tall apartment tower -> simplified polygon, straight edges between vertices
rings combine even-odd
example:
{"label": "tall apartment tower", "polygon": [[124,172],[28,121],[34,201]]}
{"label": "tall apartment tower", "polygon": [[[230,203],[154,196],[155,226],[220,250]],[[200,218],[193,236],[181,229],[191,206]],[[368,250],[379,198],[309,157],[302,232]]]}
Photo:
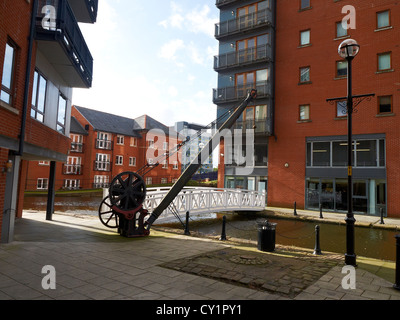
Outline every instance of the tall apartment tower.
{"label": "tall apartment tower", "polygon": [[[216,58],[219,86],[214,97],[220,115],[227,104],[228,93],[237,93],[242,82],[254,76],[257,90],[258,84],[257,72],[267,67],[269,72],[267,88],[271,90],[267,100],[261,96],[256,100],[255,105],[267,104],[267,129],[261,141],[255,137],[256,165],[258,150],[268,155],[268,168],[255,166],[255,176],[264,176],[268,183],[267,202],[268,206],[292,207],[295,201],[298,208],[343,213],[347,212],[348,169],[347,160],[348,145],[347,140],[348,135],[346,98],[348,78],[347,61],[338,56],[338,47],[346,39],[355,39],[360,46],[360,51],[352,62],[352,95],[375,95],[366,99],[354,99],[355,110],[352,119],[352,129],[353,143],[350,149],[352,155],[353,213],[376,216],[400,217],[400,131],[399,111],[400,91],[400,34],[397,30],[400,26],[400,6],[396,2],[388,0],[378,0],[371,2],[360,0],[347,1],[289,0],[255,2],[251,1],[220,1],[216,3],[221,11],[221,21],[217,26],[217,38],[220,42],[220,55]],[[254,46],[252,37],[269,33],[275,57],[259,64],[252,58],[244,65],[240,62],[252,52],[247,48]],[[249,180],[253,177],[240,177],[241,168],[226,165],[223,182],[226,187],[240,187],[239,179],[245,188],[252,189]],[[260,7],[268,11],[275,22],[259,27],[258,22],[247,29],[242,29],[254,16],[259,17]],[[240,50],[241,41],[245,41],[245,51]],[[330,104],[327,100],[341,97]],[[243,120],[248,120],[246,110]],[[262,141],[262,149],[256,146]],[[232,86],[227,86],[231,79]]]}
{"label": "tall apartment tower", "polygon": [[[219,55],[214,58],[214,68],[218,73],[218,88],[213,90],[213,101],[217,106],[217,117],[220,123],[229,115],[229,111],[240,104],[252,88],[257,89],[257,98],[251,102],[233,127],[232,138],[226,136],[220,148],[219,187],[248,189],[261,191],[267,189],[268,163],[268,139],[273,133],[274,93],[274,48],[275,36],[274,32],[275,16],[275,0],[262,1],[246,0],[217,0],[216,5],[220,10],[220,22],[216,24],[215,36],[219,43]],[[248,129],[254,129],[254,134],[249,138],[255,142],[251,144],[251,150],[246,150],[246,141],[249,137],[247,133]],[[253,155],[246,157],[250,151]],[[237,142],[241,137],[242,143]]]}

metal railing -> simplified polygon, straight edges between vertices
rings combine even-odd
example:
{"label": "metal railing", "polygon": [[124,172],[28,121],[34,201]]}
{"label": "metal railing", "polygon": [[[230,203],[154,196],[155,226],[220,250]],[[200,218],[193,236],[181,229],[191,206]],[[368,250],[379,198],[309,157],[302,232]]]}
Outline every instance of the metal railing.
{"label": "metal railing", "polygon": [[216,6],[219,8],[224,7],[222,6],[227,5],[235,2],[239,2],[239,0],[216,0]]}
{"label": "metal railing", "polygon": [[242,66],[248,64],[259,62],[267,61],[272,59],[272,49],[270,44],[266,44],[259,46],[245,49],[233,52],[222,54],[214,57],[214,70],[219,71],[225,69]]}
{"label": "metal railing", "polygon": [[267,8],[254,13],[242,16],[215,24],[215,37],[218,39],[224,36],[226,36],[258,27],[261,27],[270,24],[272,25],[272,13],[271,9]]}
{"label": "metal railing", "polygon": [[[74,14],[67,0],[55,0],[50,6],[46,0],[39,0],[38,9],[36,19],[36,38],[39,40],[57,40],[63,47],[75,69],[79,74],[86,87],[91,87],[93,74],[93,58],[84,39]],[[52,17],[54,13],[56,17]]]}
{"label": "metal railing", "polygon": [[[252,191],[237,189],[199,188],[195,188],[185,187],[178,195],[171,204],[162,214],[166,216],[173,216],[174,212],[184,216],[188,211],[190,214],[207,213],[215,213],[229,211],[261,211],[265,209],[266,197],[266,191]],[[143,208],[147,209],[149,212],[153,212],[155,208],[159,205],[161,201],[168,192],[170,188],[156,188],[147,190],[146,198],[143,204]]]}
{"label": "metal railing", "polygon": [[111,162],[107,161],[94,161],[94,170],[97,171],[107,171],[107,172],[111,171]]}
{"label": "metal railing", "polygon": [[270,96],[272,90],[270,81],[260,81],[255,83],[250,83],[245,85],[237,86],[225,87],[221,88],[213,89],[213,102],[218,103],[234,101],[239,100],[245,98],[248,92],[253,89],[257,89],[257,98],[266,98]]}
{"label": "metal railing", "polygon": [[96,149],[111,150],[112,150],[113,144],[114,143],[110,140],[98,139],[96,139]]}
{"label": "metal railing", "polygon": [[63,174],[66,175],[82,175],[82,165],[70,164],[63,164]]}
{"label": "metal railing", "polygon": [[71,142],[71,147],[70,151],[76,153],[83,153],[83,143],[81,143]]}

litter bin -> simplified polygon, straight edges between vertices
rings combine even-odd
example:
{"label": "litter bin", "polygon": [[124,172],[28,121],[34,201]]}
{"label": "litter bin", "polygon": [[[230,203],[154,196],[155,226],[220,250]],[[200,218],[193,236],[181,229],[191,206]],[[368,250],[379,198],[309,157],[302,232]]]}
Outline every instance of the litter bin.
{"label": "litter bin", "polygon": [[267,221],[258,222],[258,249],[259,251],[268,252],[273,252],[275,249],[276,226],[278,224],[274,223],[271,223],[266,220]]}

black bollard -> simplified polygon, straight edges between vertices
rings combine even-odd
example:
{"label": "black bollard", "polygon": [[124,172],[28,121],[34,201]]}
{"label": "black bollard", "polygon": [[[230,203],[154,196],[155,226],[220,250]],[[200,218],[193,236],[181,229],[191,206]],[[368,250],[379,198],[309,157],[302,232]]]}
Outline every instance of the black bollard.
{"label": "black bollard", "polygon": [[298,203],[294,202],[294,216],[295,216],[299,215],[297,213],[297,208],[296,210],[297,204]]}
{"label": "black bollard", "polygon": [[190,235],[189,226],[189,210],[186,214],[186,221],[184,235]]}
{"label": "black bollard", "polygon": [[383,214],[384,216],[383,212],[383,208],[380,208],[380,215],[381,219],[380,224],[386,224],[384,223],[384,219]]}
{"label": "black bollard", "polygon": [[226,216],[223,216],[223,218],[222,231],[221,236],[219,240],[221,241],[225,241],[226,239]]}
{"label": "black bollard", "polygon": [[400,234],[399,234],[395,236],[396,240],[396,278],[395,282],[396,281],[393,287],[397,290],[400,290]]}
{"label": "black bollard", "polygon": [[321,219],[325,218],[323,217],[322,208],[322,204],[320,204],[319,208],[320,206],[320,219]]}
{"label": "black bollard", "polygon": [[320,227],[318,224],[315,228],[316,235],[315,248],[313,254],[316,255],[322,255],[322,253],[320,247]]}

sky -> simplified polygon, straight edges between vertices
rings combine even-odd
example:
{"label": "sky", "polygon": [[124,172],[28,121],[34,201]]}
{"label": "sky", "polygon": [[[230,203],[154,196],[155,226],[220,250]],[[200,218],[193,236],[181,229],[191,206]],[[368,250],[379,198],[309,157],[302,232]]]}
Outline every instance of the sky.
{"label": "sky", "polygon": [[93,86],[89,89],[74,89],[72,103],[76,105],[131,118],[135,118],[146,114],[170,127],[176,122],[181,121],[207,125],[216,119],[216,107],[212,101],[212,89],[217,87],[217,74],[213,69],[213,59],[218,53],[218,42],[214,37],[215,24],[219,19],[219,11],[215,5],[215,0],[99,0],[98,16],[95,24],[79,24],[94,60]]}

